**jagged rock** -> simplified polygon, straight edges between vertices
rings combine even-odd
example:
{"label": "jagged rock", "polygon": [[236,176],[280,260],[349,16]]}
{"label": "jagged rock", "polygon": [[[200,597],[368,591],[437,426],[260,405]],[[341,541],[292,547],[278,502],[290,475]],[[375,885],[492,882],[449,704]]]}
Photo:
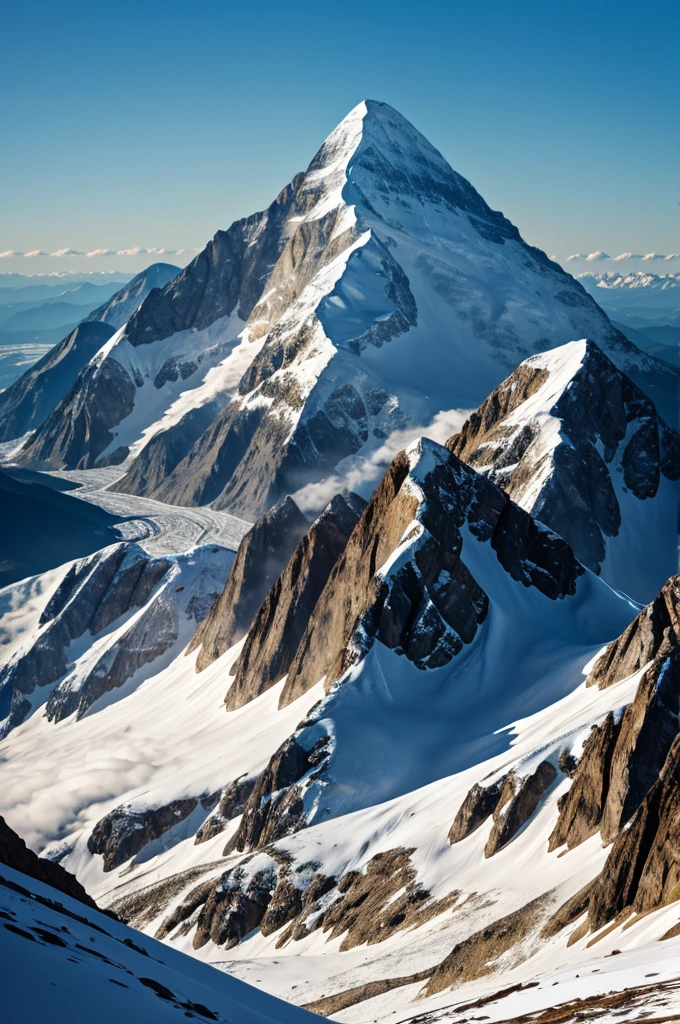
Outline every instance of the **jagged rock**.
{"label": "jagged rock", "polygon": [[170,598],[151,603],[149,609],[114,643],[106,648],[101,656],[77,682],[68,674],[71,667],[68,658],[69,646],[87,631],[96,636],[131,609],[143,607],[173,564],[170,559],[149,557],[136,545],[117,544],[72,565],[42,612],[39,624],[41,628],[34,642],[0,669],[0,695],[10,709],[4,728],[5,735],[26,716],[31,704],[24,698],[37,688],[57,683],[48,698],[46,711],[48,719],[58,721],[76,711],[81,715],[105,692],[123,684],[137,669],[153,660],[170,647],[178,636],[177,613]]}
{"label": "jagged rock", "polygon": [[643,667],[657,655],[663,647],[677,645],[680,637],[680,576],[672,576],[661,590],[657,597],[646,606],[619,638],[607,646],[605,651],[596,662],[587,679],[587,685],[596,685],[601,689],[629,676]]}
{"label": "jagged rock", "polygon": [[196,663],[197,670],[202,671],[247,633],[263,600],[288,561],[297,543],[309,524],[289,495],[260,518],[242,540],[223,591],[191,642],[189,651],[200,648]]}
{"label": "jagged rock", "polygon": [[97,909],[96,903],[72,874],[59,865],[37,855],[27,847],[24,841],[9,827],[4,818],[0,815],[0,863],[50,886],[88,906]]}
{"label": "jagged rock", "polygon": [[[397,848],[376,855],[369,862],[364,872],[349,872],[339,883],[340,898],[334,901],[324,914],[321,926],[331,939],[344,935],[339,948],[344,951],[365,943],[370,944],[383,941],[402,928],[423,923],[423,909],[431,894],[416,881],[416,873],[411,862],[413,849]],[[435,912],[441,912],[442,907],[438,904]]]}
{"label": "jagged rock", "polygon": [[[678,619],[654,633],[653,624],[659,625],[659,610],[668,609],[671,600],[677,600],[677,577],[670,581],[658,599],[645,609],[632,626],[608,650],[595,667],[596,674],[603,659],[606,667],[605,680],[630,675],[629,668],[656,650],[651,662],[643,673],[635,697],[617,722],[611,713],[602,725],[594,729],[585,745],[572,785],[560,808],[560,815],[550,840],[551,850],[565,843],[571,849],[599,830],[605,843],[610,843],[630,820],[659,774],[680,728],[680,679],[677,668],[680,645],[680,631]],[[612,655],[612,651],[619,652],[620,662]]]}
{"label": "jagged rock", "polygon": [[[651,401],[592,341],[580,341],[526,360],[504,381],[446,444],[455,454],[502,485],[512,499],[568,541],[581,562],[618,587],[630,591],[656,589],[663,581],[655,577],[642,583],[638,564],[631,575],[619,557],[610,569],[606,563],[606,539],[618,536],[622,525],[622,506],[616,494],[616,476],[620,472],[626,489],[640,501],[655,498],[662,477],[675,482],[680,476],[680,435],[661,422]],[[671,515],[658,542],[664,544],[670,560],[674,545],[675,524]],[[628,565],[645,559],[645,537],[640,537],[641,547],[628,552]],[[550,431],[559,431],[557,444],[547,438]]]}
{"label": "jagged rock", "polygon": [[559,818],[549,840],[549,851],[566,844],[570,849],[578,845],[598,831],[607,800],[610,782],[612,756],[620,733],[620,721],[610,712],[602,725],[594,727],[584,746],[582,756],[573,776],[573,784],[560,804]]}
{"label": "jagged rock", "polygon": [[294,656],[310,615],[365,506],[365,502],[355,494],[335,496],[320,517],[314,522],[299,542],[289,562],[268,593],[255,618],[241,653],[233,669],[235,677],[225,699],[227,710],[235,710],[262,693],[285,675]]}
{"label": "jagged rock", "polygon": [[[422,366],[438,366],[472,405],[497,384],[501,374],[531,353],[585,334],[595,338],[622,364],[636,371],[641,358],[604,319],[587,293],[536,249],[526,246],[505,217],[490,210],[481,198],[396,111],[370,100],[350,113],[326,141],[304,174],[296,181],[289,236],[246,328],[248,336],[266,339],[243,376],[236,395],[155,494],[161,500],[186,504],[210,503],[251,519],[287,493],[329,476],[341,460],[358,453],[371,454],[371,439],[385,437],[409,423],[407,392],[422,391],[434,414],[433,398],[423,380]],[[465,254],[472,237],[495,281],[492,304],[476,257],[474,273]],[[425,248],[420,238],[438,224],[448,239],[459,236],[459,244]],[[441,332],[441,320],[430,310],[449,307],[455,328],[453,348]],[[400,359],[385,372],[388,360],[379,357],[400,337]],[[329,266],[343,270],[329,275]]]}
{"label": "jagged rock", "polygon": [[557,770],[549,761],[542,761],[532,774],[519,778],[512,772],[507,779],[493,815],[493,825],[484,850],[485,857],[491,857],[509,843],[534,813],[543,795],[557,777]]}
{"label": "jagged rock", "polygon": [[244,867],[239,866],[222,877],[212,890],[199,914],[196,931],[193,940],[193,949],[199,949],[210,940],[227,949],[233,948],[247,934],[260,925],[271,902],[273,890],[276,886],[278,869],[273,867],[264,868],[255,873],[243,887]]}
{"label": "jagged rock", "polygon": [[[175,350],[162,349],[166,360],[177,359],[177,387],[182,383],[180,364],[187,374],[189,361],[183,354],[182,332],[204,330],[233,312],[245,321],[258,299],[287,238],[286,224],[295,196],[295,184],[285,187],[268,210],[236,222],[226,231],[219,231],[193,262],[161,287],[154,288],[132,314],[116,344],[104,358],[85,365],[67,396],[44,422],[31,442],[22,452],[22,461],[42,460],[57,468],[92,467],[113,440],[116,426],[131,412],[155,361],[145,359],[143,350],[176,334],[179,338]],[[202,376],[223,359],[231,347],[208,340],[200,354]],[[141,482],[148,472],[142,472],[127,483]],[[129,359],[130,349],[143,351]],[[174,391],[168,391],[168,405],[173,400]],[[157,363],[153,376],[159,380]],[[148,494],[154,483],[150,480]]]}
{"label": "jagged rock", "polygon": [[104,694],[123,685],[142,667],[153,662],[173,646],[179,635],[179,617],[171,596],[160,596],[151,606],[146,613],[98,658],[76,688],[71,687],[68,682],[53,689],[47,701],[45,713],[48,720],[58,722],[74,713],[80,718]]}
{"label": "jagged rock", "polygon": [[[433,668],[445,664],[473,639],[487,612],[488,598],[466,568],[460,527],[467,522],[474,540],[489,541],[504,569],[516,580],[555,600],[575,591],[577,577],[584,571],[565,542],[509,501],[501,489],[432,442],[423,440],[411,457],[402,452],[395,458],[367,507],[322,592],[289,669],[279,705],[285,707],[325,676],[327,689],[377,640],[405,655],[421,668]],[[411,558],[402,558],[397,568],[385,579],[377,572],[401,545],[415,539]]]}
{"label": "jagged rock", "polygon": [[305,775],[320,764],[327,754],[328,736],[322,736],[307,749],[295,737],[291,737],[277,750],[260,776],[245,806],[239,828],[224,849],[225,856],[235,850],[242,851],[266,845],[300,828],[304,823],[302,797],[297,785]]}
{"label": "jagged rock", "polygon": [[260,925],[260,929],[263,935],[268,936],[282,927],[299,915],[303,907],[302,891],[289,879],[279,881]]}
{"label": "jagged rock", "polygon": [[[660,774],[649,790],[632,818],[628,827],[620,832],[613,844],[593,891],[589,906],[588,919],[591,929],[595,931],[629,907],[639,914],[679,899],[680,890],[680,737],[676,736]],[[676,654],[672,669],[677,675],[680,669]]]}
{"label": "jagged rock", "polygon": [[251,777],[241,776],[223,789],[219,798],[219,805],[217,811],[206,820],[196,833],[195,844],[199,844],[205,842],[224,831],[229,821],[241,814],[257,782],[258,776]]}
{"label": "jagged rock", "polygon": [[163,940],[180,926],[191,920],[196,911],[205,904],[213,889],[215,884],[210,878],[196,885],[182,901],[163,921],[155,933],[154,938]]}
{"label": "jagged rock", "polygon": [[486,786],[478,784],[474,784],[468,793],[453,822],[448,835],[448,841],[452,845],[466,838],[484,823],[494,812],[501,797],[505,781],[505,777],[499,781]]}
{"label": "jagged rock", "polygon": [[92,854],[102,855],[104,871],[108,872],[119,866],[141,851],[148,843],[160,837],[172,827],[185,819],[196,809],[198,801],[195,797],[172,802],[162,807],[137,812],[125,807],[116,808],[97,822],[88,840],[88,849]]}
{"label": "jagged rock", "polygon": [[282,934],[277,941],[276,948],[280,948],[286,945],[288,941],[298,941],[323,925],[327,902],[324,898],[336,888],[336,879],[332,876],[327,876],[318,872],[302,894],[301,904],[298,916]]}
{"label": "jagged rock", "polygon": [[125,493],[144,495],[152,493],[174,469],[196,441],[214,420],[223,406],[225,400],[219,395],[215,400],[191,409],[176,423],[154,435],[138,456],[134,459],[128,472],[111,486],[108,490]]}

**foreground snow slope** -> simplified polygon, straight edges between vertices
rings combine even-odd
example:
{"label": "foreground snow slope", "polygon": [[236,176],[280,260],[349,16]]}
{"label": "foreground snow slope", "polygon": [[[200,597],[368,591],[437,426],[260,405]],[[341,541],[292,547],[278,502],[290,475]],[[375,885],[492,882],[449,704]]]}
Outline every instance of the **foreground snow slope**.
{"label": "foreground snow slope", "polygon": [[3,966],[2,1006],[4,1019],[10,1024],[20,1021],[50,1021],[57,1024],[96,1020],[104,1024],[120,1024],[121,1020],[172,1022],[191,1018],[199,1022],[214,1021],[224,1024],[300,1024],[317,1018],[180,954],[45,885],[4,865],[0,865],[0,956]]}

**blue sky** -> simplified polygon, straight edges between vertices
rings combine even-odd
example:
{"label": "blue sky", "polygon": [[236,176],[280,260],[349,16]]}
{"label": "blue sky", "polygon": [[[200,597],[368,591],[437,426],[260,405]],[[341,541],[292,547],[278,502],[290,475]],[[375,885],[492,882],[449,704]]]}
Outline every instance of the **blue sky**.
{"label": "blue sky", "polygon": [[[0,165],[0,251],[149,247],[200,248],[217,228],[268,204],[283,184],[305,167],[327,133],[363,97],[382,99],[399,108],[494,205],[511,218],[529,241],[563,258],[571,252],[676,252],[680,246],[680,146],[676,85],[680,6],[677,2],[613,0],[492,0],[460,3],[435,0],[293,3],[155,2],[105,4],[28,2],[20,5],[5,9],[0,37],[0,125],[3,155]],[[31,259],[29,272],[95,262]],[[133,259],[106,257],[109,270],[138,266]],[[29,271],[29,260],[10,259],[0,269]]]}

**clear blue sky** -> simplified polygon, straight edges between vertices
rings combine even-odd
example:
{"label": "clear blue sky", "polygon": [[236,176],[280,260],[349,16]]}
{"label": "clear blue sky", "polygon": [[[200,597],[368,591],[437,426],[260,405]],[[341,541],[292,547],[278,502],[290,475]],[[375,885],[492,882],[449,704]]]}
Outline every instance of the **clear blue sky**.
{"label": "clear blue sky", "polygon": [[573,251],[679,251],[680,211],[677,50],[680,33],[680,3],[663,0],[520,0],[312,2],[181,2],[14,2],[4,12],[0,34],[1,123],[0,200],[0,250],[158,246],[200,247],[220,226],[267,204],[296,171],[304,168],[327,133],[363,97],[386,100],[408,117],[480,191],[491,205],[504,211],[530,241],[562,257]]}

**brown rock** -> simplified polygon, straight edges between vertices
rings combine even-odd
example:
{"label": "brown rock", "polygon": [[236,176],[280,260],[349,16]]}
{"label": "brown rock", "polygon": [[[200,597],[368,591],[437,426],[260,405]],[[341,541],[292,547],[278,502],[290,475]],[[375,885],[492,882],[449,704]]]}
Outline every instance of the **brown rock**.
{"label": "brown rock", "polygon": [[247,633],[262,602],[288,561],[297,543],[309,524],[290,497],[286,497],[261,517],[242,539],[223,592],[194,636],[189,647],[189,651],[200,648],[196,663],[197,671],[203,670]]}
{"label": "brown rock", "polygon": [[559,818],[549,840],[549,852],[565,844],[570,849],[578,845],[598,831],[609,791],[612,757],[620,731],[620,724],[610,712],[602,725],[594,727],[584,745],[582,757],[574,773],[572,785],[560,806]]}
{"label": "brown rock", "polygon": [[494,813],[502,794],[505,782],[505,777],[498,782],[485,786],[478,784],[473,785],[456,815],[448,835],[448,842],[452,845],[468,837]]}
{"label": "brown rock", "polygon": [[513,773],[508,777],[493,815],[493,826],[484,850],[485,857],[491,857],[511,841],[518,831],[532,816],[545,792],[557,777],[557,770],[550,762],[542,761],[534,773],[519,780]]}
{"label": "brown rock", "polygon": [[336,496],[299,542],[289,562],[268,593],[256,616],[234,670],[235,678],[225,698],[226,710],[235,710],[269,688],[287,673],[310,616],[334,566],[345,547],[365,505],[363,499],[349,494]]}
{"label": "brown rock", "polygon": [[672,576],[655,599],[645,607],[619,638],[609,645],[596,663],[588,677],[587,685],[596,685],[601,689],[629,676],[640,669],[663,650],[669,650],[677,646],[680,641],[680,576]]}

